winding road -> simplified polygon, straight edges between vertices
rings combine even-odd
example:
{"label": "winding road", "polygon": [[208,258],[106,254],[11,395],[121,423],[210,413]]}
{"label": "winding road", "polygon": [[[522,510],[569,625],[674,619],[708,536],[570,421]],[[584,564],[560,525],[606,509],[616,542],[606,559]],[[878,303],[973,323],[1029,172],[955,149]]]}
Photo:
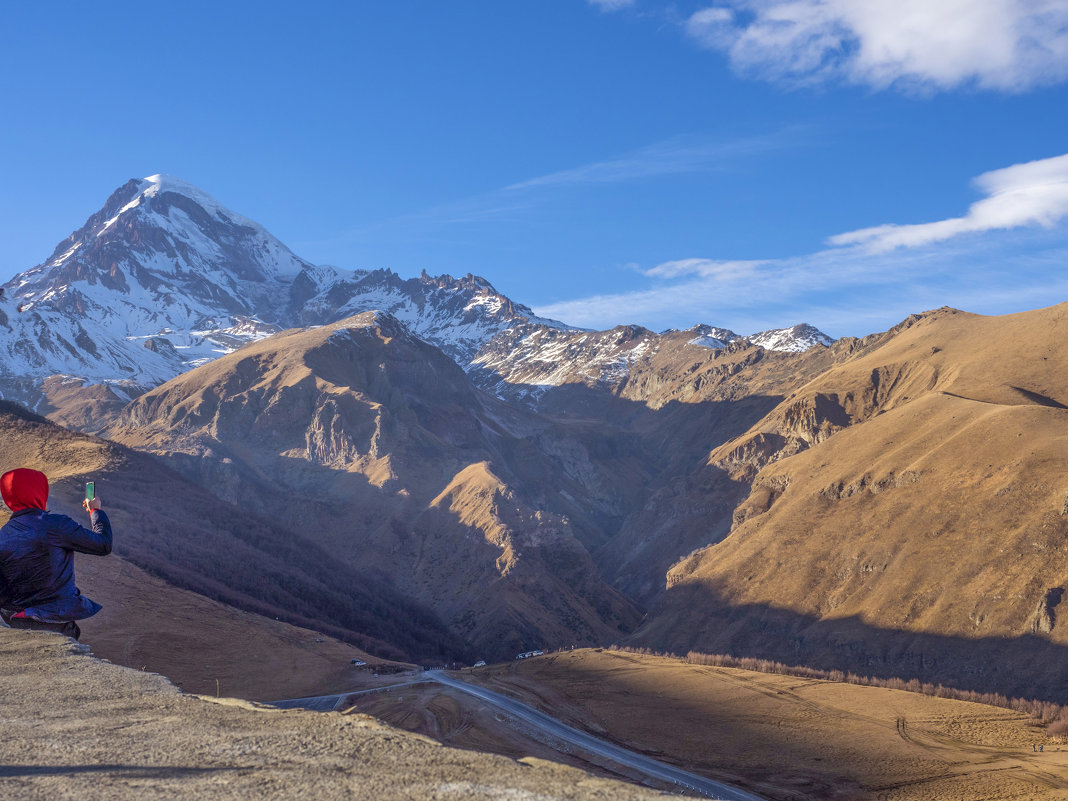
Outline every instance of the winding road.
{"label": "winding road", "polygon": [[427,679],[419,678],[414,680],[379,686],[363,690],[336,694],[274,701],[269,702],[270,706],[285,709],[301,708],[321,712],[332,711],[346,705],[349,699],[361,695],[389,691],[395,688],[427,683]]}
{"label": "winding road", "polygon": [[438,669],[423,673],[415,680],[355,692],[271,702],[273,706],[284,708],[298,707],[318,711],[330,711],[342,706],[354,696],[433,681],[477,698],[497,708],[512,717],[534,727],[553,738],[647,776],[720,801],[766,801],[762,797],[724,783],[709,779],[623,748],[563,723],[528,705],[504,695],[455,678]]}
{"label": "winding road", "polygon": [[467,683],[439,671],[430,671],[425,676],[454,689],[467,693],[499,708],[511,716],[536,727],[555,738],[649,776],[721,801],[765,801],[761,797],[724,783],[712,780],[620,747],[563,723],[525,704],[493,691]]}

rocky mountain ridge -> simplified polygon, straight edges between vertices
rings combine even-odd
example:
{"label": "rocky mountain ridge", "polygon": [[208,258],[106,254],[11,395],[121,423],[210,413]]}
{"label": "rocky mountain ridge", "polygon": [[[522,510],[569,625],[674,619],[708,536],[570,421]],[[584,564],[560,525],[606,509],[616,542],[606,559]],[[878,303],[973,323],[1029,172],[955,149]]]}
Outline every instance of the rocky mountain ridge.
{"label": "rocky mountain ridge", "polygon": [[158,455],[185,476],[235,505],[252,496],[273,521],[295,531],[310,532],[336,563],[349,569],[373,570],[402,593],[436,610],[453,630],[486,657],[505,658],[532,647],[595,643],[633,628],[639,615],[631,603],[601,580],[588,550],[603,537],[587,510],[598,505],[598,467],[580,456],[552,456],[553,444],[567,442],[545,422],[473,389],[462,370],[439,350],[417,338],[396,318],[379,312],[367,312],[331,325],[277,334],[180,376],[136,398],[106,432],[110,439]]}
{"label": "rocky mountain ridge", "polygon": [[[288,328],[327,324],[365,311],[382,310],[402,321],[411,331],[466,367],[495,335],[521,325],[552,331],[578,331],[563,323],[538,317],[532,310],[503,296],[485,278],[423,275],[405,280],[388,270],[350,270],[312,264],[300,258],[258,224],[226,208],[199,188],[171,176],[158,175],[125,183],[43,263],[19,274],[1,286],[0,322],[0,395],[48,412],[57,412],[64,422],[91,431],[103,424],[101,418],[144,390],[256,340]],[[67,416],[54,399],[72,395],[90,398],[102,412],[88,417],[77,412]],[[92,386],[103,387],[80,394],[72,391]]]}
{"label": "rocky mountain ridge", "polygon": [[744,337],[726,329],[700,324],[684,331],[670,329],[659,334],[637,325],[622,325],[606,331],[581,331],[551,328],[533,323],[514,326],[499,333],[482,346],[466,368],[477,386],[504,399],[537,409],[553,407],[547,397],[580,387],[658,405],[662,403],[651,391],[647,380],[639,392],[631,385],[643,380],[650,371],[659,371],[670,385],[674,378],[663,371],[665,362],[693,361],[693,366],[716,358],[716,351],[733,352],[755,347],[771,352],[800,354],[812,349],[829,347],[834,341],[811,326],[804,324],[785,329],[775,329]]}

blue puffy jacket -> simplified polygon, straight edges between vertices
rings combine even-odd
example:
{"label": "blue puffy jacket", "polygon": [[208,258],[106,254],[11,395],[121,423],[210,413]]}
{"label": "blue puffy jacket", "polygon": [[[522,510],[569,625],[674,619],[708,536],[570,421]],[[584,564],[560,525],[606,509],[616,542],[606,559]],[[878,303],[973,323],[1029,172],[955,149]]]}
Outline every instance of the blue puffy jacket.
{"label": "blue puffy jacket", "polygon": [[91,529],[84,528],[68,516],[49,513],[33,507],[14,512],[9,522],[0,529],[0,607],[24,612],[26,616],[46,622],[62,622],[87,618],[97,613],[102,607],[80,593],[74,582],[74,552],[105,556],[112,550],[112,530],[106,514],[101,510],[91,511]]}

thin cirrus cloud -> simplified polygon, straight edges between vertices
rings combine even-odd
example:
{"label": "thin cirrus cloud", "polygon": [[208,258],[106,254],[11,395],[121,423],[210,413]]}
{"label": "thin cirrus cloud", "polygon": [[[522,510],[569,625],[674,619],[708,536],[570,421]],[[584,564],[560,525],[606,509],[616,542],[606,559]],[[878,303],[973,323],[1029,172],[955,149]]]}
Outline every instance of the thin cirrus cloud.
{"label": "thin cirrus cloud", "polygon": [[756,260],[717,260],[693,258],[666,262],[642,272],[648,277],[661,278],[675,278],[691,275],[707,278],[719,279],[751,276],[755,274],[756,269],[768,262]]}
{"label": "thin cirrus cloud", "polygon": [[930,91],[973,85],[984,89],[1017,92],[1068,78],[1068,5],[1062,0],[801,0],[726,0],[693,13],[685,22],[686,33],[706,48],[724,52],[736,71],[761,78],[798,83],[837,81],[883,88],[895,85]]}
{"label": "thin cirrus cloud", "polygon": [[[1068,159],[1067,155],[1019,164],[982,174],[972,182],[986,195],[960,217],[913,225],[882,225],[832,236],[825,250],[792,258],[769,260],[723,260],[692,258],[669,261],[640,272],[657,282],[649,288],[577,299],[537,307],[537,313],[587,327],[610,327],[623,322],[638,322],[655,328],[709,322],[747,332],[792,324],[803,319],[836,333],[860,335],[887,326],[913,312],[950,303],[986,313],[1000,313],[1068,299],[1068,274],[1062,269],[1068,255],[1062,223],[1068,216]],[[632,319],[618,319],[623,308]]]}
{"label": "thin cirrus cloud", "polygon": [[437,232],[460,225],[516,221],[528,216],[539,206],[544,206],[564,193],[590,186],[619,184],[673,176],[741,169],[740,165],[748,158],[786,149],[794,149],[805,145],[811,129],[806,126],[791,125],[773,133],[725,140],[691,136],[676,137],[621,154],[617,157],[546,173],[482,193],[363,225],[326,240],[294,242],[294,246],[326,250],[348,242],[365,240],[395,232],[410,241],[412,237],[429,238]]}
{"label": "thin cirrus cloud", "polygon": [[589,4],[599,8],[604,11],[615,11],[634,6],[636,0],[588,0]]}
{"label": "thin cirrus cloud", "polygon": [[512,184],[504,188],[504,192],[576,185],[616,183],[669,175],[675,175],[735,168],[737,159],[769,152],[788,146],[795,147],[803,140],[805,129],[800,126],[791,126],[776,133],[724,141],[690,137],[677,137],[633,151],[617,158],[589,163],[578,167],[561,170]]}

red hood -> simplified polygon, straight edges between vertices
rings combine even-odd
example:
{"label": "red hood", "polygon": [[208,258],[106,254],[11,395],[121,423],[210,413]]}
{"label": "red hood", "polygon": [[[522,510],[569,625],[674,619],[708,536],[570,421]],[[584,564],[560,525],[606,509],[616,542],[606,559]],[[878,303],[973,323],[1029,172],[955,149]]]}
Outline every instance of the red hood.
{"label": "red hood", "polygon": [[3,474],[0,478],[0,492],[5,503],[12,512],[33,508],[42,510],[46,509],[49,490],[48,480],[44,473],[36,470],[25,468],[19,468]]}

